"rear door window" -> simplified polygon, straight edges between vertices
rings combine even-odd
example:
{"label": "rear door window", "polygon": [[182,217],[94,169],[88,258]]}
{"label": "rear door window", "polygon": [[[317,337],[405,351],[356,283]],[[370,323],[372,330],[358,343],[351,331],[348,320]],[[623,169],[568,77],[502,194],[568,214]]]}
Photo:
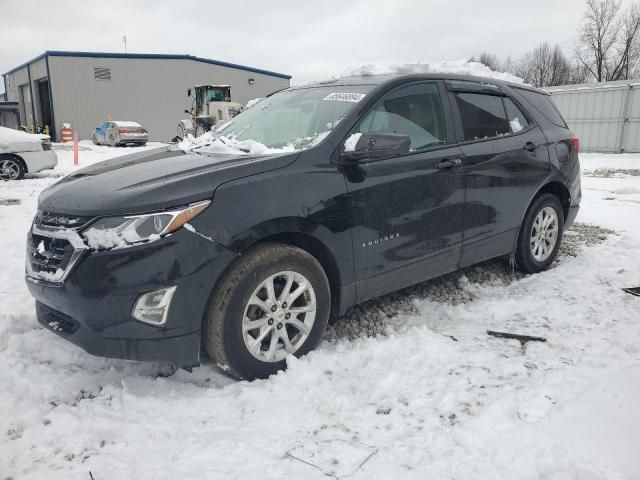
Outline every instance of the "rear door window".
{"label": "rear door window", "polygon": [[564,120],[552,100],[551,96],[533,91],[519,88],[513,88],[528,101],[550,121],[556,125],[564,128],[568,128]]}
{"label": "rear door window", "polygon": [[455,96],[462,123],[464,139],[466,141],[472,141],[496,137],[509,134],[512,132],[501,96],[483,94],[469,93],[457,93]]}
{"label": "rear door window", "polygon": [[433,83],[411,85],[399,88],[385,95],[365,117],[359,125],[359,133],[394,133],[408,135],[411,141],[410,146],[411,151],[423,150],[446,143],[446,133],[444,116],[437,84]]}

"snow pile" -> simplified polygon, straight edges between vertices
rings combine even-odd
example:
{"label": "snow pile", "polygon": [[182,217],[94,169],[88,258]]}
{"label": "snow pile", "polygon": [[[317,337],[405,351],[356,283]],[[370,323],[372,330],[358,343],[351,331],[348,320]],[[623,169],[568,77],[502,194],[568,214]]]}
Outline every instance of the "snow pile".
{"label": "snow pile", "polygon": [[418,63],[396,64],[392,63],[374,64],[367,64],[345,70],[341,76],[364,76],[388,74],[408,74],[431,73],[442,73],[472,75],[482,77],[486,77],[516,83],[524,83],[523,79],[512,74],[504,72],[497,72],[492,70],[483,64],[476,62],[470,62],[466,60],[458,60],[456,61],[445,61],[430,63]]}
{"label": "snow pile", "polygon": [[247,109],[253,106],[258,103],[266,97],[258,97],[248,101],[246,104],[245,109]]}
{"label": "snow pile", "polygon": [[238,140],[232,137],[220,136],[211,131],[196,138],[189,134],[185,139],[178,143],[178,148],[186,152],[196,151],[206,153],[244,155],[253,155],[272,154],[287,153],[295,151],[295,147],[292,144],[282,148],[270,148],[259,142],[252,140]]}
{"label": "snow pile", "polygon": [[[0,199],[20,201],[0,203],[0,219],[5,227],[0,248],[4,262],[0,274],[0,409],[7,414],[0,416],[0,477],[17,479],[132,478],[143,480],[174,478],[348,479],[549,479],[636,480],[640,465],[636,440],[640,425],[640,321],[640,299],[623,292],[620,287],[640,285],[640,221],[640,203],[632,192],[640,188],[640,176],[584,177],[580,221],[616,230],[616,235],[579,224],[566,233],[562,248],[571,247],[551,270],[537,275],[512,274],[506,261],[493,261],[366,304],[338,321],[354,328],[325,338],[318,350],[301,359],[289,358],[289,370],[262,382],[234,382],[205,357],[192,374],[181,370],[169,377],[159,365],[96,358],[37,324],[33,303],[24,281],[24,241],[35,211],[38,193],[64,172],[73,171],[71,149],[56,144],[61,169],[2,184]],[[581,155],[584,169],[640,169],[640,155]],[[81,144],[81,165],[142,149],[113,149]],[[486,329],[547,337],[548,342],[526,343],[486,336]],[[367,338],[366,324],[379,322],[383,335]]]}

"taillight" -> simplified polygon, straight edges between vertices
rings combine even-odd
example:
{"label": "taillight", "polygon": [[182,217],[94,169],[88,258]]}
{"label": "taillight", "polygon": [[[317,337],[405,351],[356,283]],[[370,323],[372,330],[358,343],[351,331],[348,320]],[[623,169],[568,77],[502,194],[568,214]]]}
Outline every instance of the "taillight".
{"label": "taillight", "polygon": [[125,129],[119,129],[118,132],[118,134],[126,134],[127,132],[127,130]]}
{"label": "taillight", "polygon": [[570,138],[569,142],[571,145],[573,150],[577,153],[579,153],[580,141],[578,137],[576,136],[574,136]]}
{"label": "taillight", "polygon": [[148,133],[146,129],[141,129],[137,132],[143,134],[144,134]]}
{"label": "taillight", "polygon": [[44,151],[46,151],[51,150],[52,146],[50,141],[43,141],[42,143],[42,147]]}

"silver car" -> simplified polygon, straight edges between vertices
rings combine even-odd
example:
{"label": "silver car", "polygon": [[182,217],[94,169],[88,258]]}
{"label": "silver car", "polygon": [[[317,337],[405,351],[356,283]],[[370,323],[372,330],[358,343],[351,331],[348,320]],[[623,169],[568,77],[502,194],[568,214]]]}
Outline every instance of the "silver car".
{"label": "silver car", "polygon": [[148,131],[142,127],[139,123],[131,121],[107,121],[95,129],[92,134],[92,140],[94,144],[116,146],[131,144],[135,144],[141,146],[146,144],[148,140]]}

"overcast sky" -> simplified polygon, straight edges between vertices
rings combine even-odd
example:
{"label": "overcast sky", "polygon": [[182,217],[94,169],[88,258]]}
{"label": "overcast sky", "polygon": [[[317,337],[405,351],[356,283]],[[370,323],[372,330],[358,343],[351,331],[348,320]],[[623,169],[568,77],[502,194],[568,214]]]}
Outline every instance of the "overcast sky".
{"label": "overcast sky", "polygon": [[111,0],[107,2],[58,0],[45,2],[0,0],[1,33],[0,38],[0,74],[48,50],[70,50],[112,52],[124,52],[122,37],[126,34],[128,52],[188,54],[248,65],[293,75],[293,83],[303,83],[339,74],[349,67],[378,62],[404,63],[460,59],[488,50],[502,57],[509,55],[516,58],[543,41],[558,43],[570,54],[584,10],[584,0],[538,0],[526,3],[510,0],[327,0],[310,2],[302,0],[161,1]]}

